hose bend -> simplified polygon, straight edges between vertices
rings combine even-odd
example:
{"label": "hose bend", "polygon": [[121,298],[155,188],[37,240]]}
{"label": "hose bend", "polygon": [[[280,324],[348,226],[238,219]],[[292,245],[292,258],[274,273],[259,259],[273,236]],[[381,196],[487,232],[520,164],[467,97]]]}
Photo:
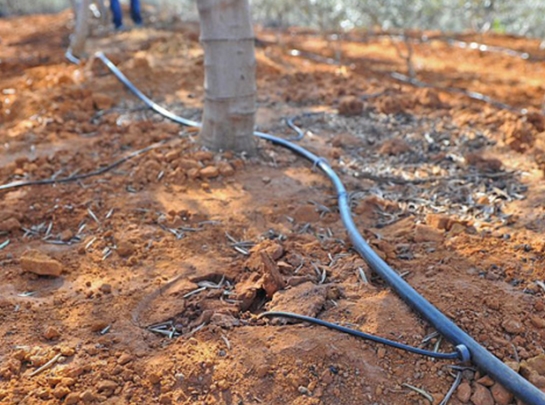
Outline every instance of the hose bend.
{"label": "hose bend", "polygon": [[[455,346],[460,358],[468,359],[470,354],[471,361],[517,397],[528,405],[545,405],[545,394],[517,373],[488,351],[436,308],[422,296],[381,259],[367,243],[361,235],[353,221],[348,199],[348,194],[341,180],[325,159],[319,157],[301,146],[266,133],[255,131],[254,135],[269,142],[286,148],[305,158],[321,169],[331,181],[337,193],[340,216],[355,249],[373,270],[390,285],[393,290],[411,307],[431,324],[441,334]],[[135,95],[153,110],[172,121],[188,126],[201,127],[201,123],[185,119],[174,114],[155,103],[147,97],[130,82],[123,74],[101,51],[95,54],[118,79]]]}

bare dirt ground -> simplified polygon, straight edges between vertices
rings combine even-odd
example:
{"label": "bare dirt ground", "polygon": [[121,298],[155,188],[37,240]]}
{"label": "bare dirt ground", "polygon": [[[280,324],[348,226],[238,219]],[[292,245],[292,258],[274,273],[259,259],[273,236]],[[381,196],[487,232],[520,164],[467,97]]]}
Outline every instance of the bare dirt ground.
{"label": "bare dirt ground", "polygon": [[[166,143],[105,173],[74,183],[25,187],[0,192],[0,403],[5,404],[357,404],[427,404],[431,401],[408,386],[420,388],[438,405],[454,382],[453,362],[428,359],[357,339],[321,327],[256,319],[264,310],[285,310],[313,316],[413,345],[451,352],[451,345],[437,337],[422,343],[434,330],[411,311],[354,253],[339,219],[333,189],[324,176],[292,153],[262,142],[258,159],[201,150],[194,133],[149,112],[95,59],[76,67],[63,59],[73,21],[69,12],[0,20],[0,183],[89,172],[158,141]],[[405,43],[356,31],[341,40],[301,30],[277,31],[257,29],[259,128],[281,136],[294,136],[281,119],[305,112],[317,112],[295,121],[308,132],[301,145],[327,158],[350,190],[356,223],[367,240],[412,286],[498,357],[545,390],[544,350],[545,330],[545,284],[545,249],[544,170],[545,124],[541,111],[545,84],[545,55],[537,41],[496,35],[458,37],[529,53],[530,59],[458,47],[443,41],[414,42],[412,60],[418,81],[479,92],[526,113],[508,110],[435,88],[420,88],[392,79],[391,72],[407,73]],[[203,92],[203,59],[196,26],[176,22],[115,34],[96,28],[88,49],[104,51],[146,95],[184,117],[200,120]],[[517,402],[502,388],[479,370],[468,370],[449,404],[508,404]]]}

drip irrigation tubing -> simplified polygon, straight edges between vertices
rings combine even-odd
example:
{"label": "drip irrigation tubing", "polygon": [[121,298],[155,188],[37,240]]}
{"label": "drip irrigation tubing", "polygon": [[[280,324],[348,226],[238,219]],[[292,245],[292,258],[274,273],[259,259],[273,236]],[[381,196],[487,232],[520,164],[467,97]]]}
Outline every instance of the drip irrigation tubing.
{"label": "drip irrigation tubing", "polygon": [[[318,156],[299,145],[266,133],[255,131],[254,135],[259,138],[288,149],[312,162],[314,166],[319,167],[331,181],[337,193],[340,216],[354,248],[373,270],[412,308],[435,327],[437,331],[441,334],[455,346],[462,361],[470,361],[481,369],[521,400],[528,405],[545,405],[545,394],[493,355],[442,313],[422,296],[385,262],[378,255],[367,243],[358,230],[353,220],[349,204],[349,196],[347,191],[339,177],[324,158]],[[155,103],[138,90],[118,68],[101,52],[95,54],[121,82],[134,94],[153,110],[173,121],[187,126],[202,127],[201,123],[179,117]]]}
{"label": "drip irrigation tubing", "polygon": [[267,317],[281,317],[294,319],[322,326],[348,334],[357,337],[392,347],[419,355],[441,359],[460,359],[464,357],[465,346],[454,352],[448,353],[443,353],[431,351],[408,345],[373,335],[360,331],[352,329],[316,318],[288,312],[276,311],[261,313],[258,318]]}
{"label": "drip irrigation tubing", "polygon": [[322,115],[326,112],[307,112],[299,115],[294,116],[285,118],[285,122],[288,127],[294,131],[297,135],[293,137],[286,139],[293,142],[302,140],[307,132],[293,122],[301,118],[309,117],[317,115]]}

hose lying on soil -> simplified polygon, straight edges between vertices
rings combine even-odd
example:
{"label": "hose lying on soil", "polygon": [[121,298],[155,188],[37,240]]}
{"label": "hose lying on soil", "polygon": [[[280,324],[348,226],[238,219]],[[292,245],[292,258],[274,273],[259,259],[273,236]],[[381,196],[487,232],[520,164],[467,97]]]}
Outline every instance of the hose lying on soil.
{"label": "hose lying on soil", "polygon": [[[545,394],[489,352],[437,309],[423,297],[381,259],[366,242],[359,232],[353,220],[349,204],[348,194],[341,180],[324,158],[319,157],[302,147],[291,142],[266,133],[255,131],[254,135],[271,143],[284,147],[305,158],[321,169],[331,181],[337,193],[340,216],[355,249],[373,270],[386,281],[395,292],[410,306],[433,325],[439,333],[456,346],[457,357],[464,361],[471,361],[499,383],[528,405],[545,405]],[[109,70],[134,94],[150,108],[168,119],[183,125],[200,128],[202,124],[198,122],[179,117],[152,101],[133,85],[127,78],[101,51],[94,55],[102,61]],[[300,314],[298,318],[316,323],[315,319],[305,319]],[[318,320],[325,326],[332,327],[322,321]],[[292,318],[298,315],[290,314]],[[335,329],[340,330],[338,324]],[[284,312],[282,316],[287,316]]]}
{"label": "hose lying on soil", "polygon": [[340,325],[328,322],[320,319],[293,313],[277,311],[261,313],[258,318],[267,317],[281,317],[294,319],[322,326],[332,329],[357,337],[361,338],[409,352],[429,357],[441,359],[464,359],[464,355],[465,347],[456,352],[446,353],[435,352],[407,345],[387,339],[356,330],[351,329]]}
{"label": "hose lying on soil", "polygon": [[[354,247],[371,268],[385,280],[404,301],[433,325],[439,333],[456,346],[459,356],[464,361],[471,361],[520,399],[529,405],[545,405],[545,394],[489,352],[437,309],[423,297],[381,259],[367,243],[359,232],[352,218],[347,192],[341,180],[325,159],[317,156],[299,145],[266,133],[255,131],[254,135],[271,143],[282,146],[302,156],[321,169],[331,181],[337,192],[340,216]],[[138,90],[118,68],[101,52],[97,52],[95,56],[100,59],[119,80],[134,94],[152,109],[170,120],[181,124],[200,128],[203,124],[185,119],[177,116],[155,103]]]}
{"label": "hose lying on soil", "polygon": [[[436,330],[456,346],[456,353],[434,353],[452,358],[458,358],[463,361],[471,361],[526,404],[531,405],[545,405],[545,394],[489,352],[425,299],[377,255],[360,234],[353,220],[346,189],[338,176],[324,158],[319,157],[302,147],[291,142],[257,130],[253,135],[277,145],[282,146],[303,157],[321,169],[331,181],[337,192],[339,211],[344,226],[355,249],[367,263],[405,302],[434,326]],[[126,87],[152,110],[173,121],[186,126],[200,128],[202,124],[176,115],[152,101],[133,85],[121,71],[101,52],[94,54]],[[318,324],[347,333],[357,332],[324,321],[295,314],[279,312],[270,312],[261,315],[288,317]],[[35,182],[18,182],[0,187],[0,190],[33,184],[50,184],[62,182],[49,179]],[[420,349],[389,341],[387,343],[394,343],[396,347],[416,353]],[[116,164],[159,145],[155,144],[147,148],[135,152]],[[103,168],[96,172],[81,175],[85,178],[107,169]],[[375,341],[380,338],[372,336]]]}

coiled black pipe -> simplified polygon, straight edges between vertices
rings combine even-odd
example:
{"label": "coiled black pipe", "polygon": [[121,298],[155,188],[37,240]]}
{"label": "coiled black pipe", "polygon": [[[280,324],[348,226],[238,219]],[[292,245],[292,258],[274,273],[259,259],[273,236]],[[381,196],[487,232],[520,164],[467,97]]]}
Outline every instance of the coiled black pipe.
{"label": "coiled black pipe", "polygon": [[[470,360],[517,397],[528,405],[545,405],[545,394],[489,352],[437,309],[423,297],[381,259],[366,242],[359,232],[352,219],[347,192],[341,180],[325,159],[318,156],[298,145],[266,133],[255,131],[254,135],[260,138],[284,147],[298,154],[307,159],[322,170],[330,179],[337,192],[340,216],[354,247],[371,268],[384,279],[399,296],[410,306],[434,326],[438,332],[455,345],[464,361]],[[125,86],[152,109],[165,117],[181,124],[196,127],[201,127],[200,123],[179,117],[153,102],[135,87],[128,79],[103,53],[99,51],[96,55]]]}
{"label": "coiled black pipe", "polygon": [[441,359],[449,359],[453,360],[458,359],[464,359],[466,352],[465,345],[455,352],[447,353],[435,352],[408,345],[370,334],[360,331],[352,329],[316,318],[288,312],[278,311],[273,311],[260,314],[258,318],[267,317],[277,317],[290,318],[326,327],[330,329],[336,330],[349,335],[364,339],[373,341],[377,343],[392,347],[412,353],[424,356]]}

